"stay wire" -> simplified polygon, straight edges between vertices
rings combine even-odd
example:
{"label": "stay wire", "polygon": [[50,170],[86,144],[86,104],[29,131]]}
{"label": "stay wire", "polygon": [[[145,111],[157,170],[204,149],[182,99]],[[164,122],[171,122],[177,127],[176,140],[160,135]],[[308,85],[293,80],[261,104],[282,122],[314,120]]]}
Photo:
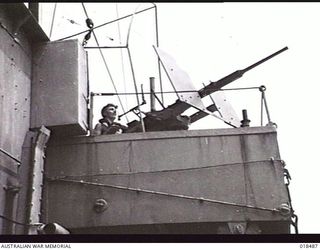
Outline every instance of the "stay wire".
{"label": "stay wire", "polygon": [[[112,84],[114,88],[116,93],[118,93],[118,92],[113,79],[110,71],[104,56],[101,49],[99,48],[99,51],[105,66],[107,71]],[[93,27],[88,31],[92,31],[94,38],[96,42],[97,46],[100,47],[100,45],[98,41],[97,37],[94,31],[94,27]],[[123,112],[125,112],[125,110],[123,106],[122,102],[119,95],[117,95],[119,102]],[[83,2],[81,3],[84,10],[85,14],[88,20],[89,19],[90,19],[88,15],[87,11]],[[128,118],[126,117],[127,122],[129,122]]]}
{"label": "stay wire", "polygon": [[[93,29],[88,29],[78,33],[62,38],[61,38],[55,41],[60,41],[80,35],[90,31],[90,30],[94,30],[96,29],[104,26],[121,20],[129,17],[133,15],[134,14],[130,14],[125,16],[124,16],[120,18],[107,22],[92,28]],[[143,10],[136,12],[136,14],[144,12],[154,8],[154,5],[153,7],[147,8]]]}
{"label": "stay wire", "polygon": [[[158,19],[158,15],[157,8],[156,4],[152,2],[151,4],[153,4],[155,9],[155,25],[156,41],[156,46],[159,47],[159,36]],[[160,103],[164,104],[164,97],[162,93],[163,91],[162,77],[161,72],[161,66],[160,59],[158,56],[157,60],[158,64],[158,71],[160,86],[161,98],[162,102]]]}
{"label": "stay wire", "polygon": [[50,30],[49,38],[51,39],[53,28],[56,14],[57,4],[58,3],[55,3],[54,8],[52,20]]}
{"label": "stay wire", "polygon": [[202,202],[216,203],[217,204],[233,206],[237,207],[254,209],[272,212],[281,212],[277,209],[274,209],[262,207],[253,206],[249,205],[233,203],[234,202],[228,202],[211,199],[201,197],[197,197],[184,195],[169,193],[157,191],[143,189],[137,188],[133,188],[122,186],[106,184],[101,183],[89,182],[80,180],[65,180],[61,179],[58,181],[86,185],[97,186],[111,188],[129,191],[139,192],[152,194],[157,195],[167,196],[184,199],[195,200]]}
{"label": "stay wire", "polygon": [[270,163],[274,164],[274,162],[278,162],[282,163],[284,161],[271,158],[270,159],[264,160],[250,161],[238,163],[221,164],[212,166],[191,168],[186,169],[168,170],[164,170],[149,172],[141,172],[131,173],[133,172],[123,173],[100,174],[92,175],[66,176],[48,177],[46,179],[51,182],[68,182],[78,184],[106,187],[124,190],[148,193],[157,195],[161,195],[174,197],[179,198],[195,200],[202,202],[206,201],[206,202],[239,207],[248,208],[267,211],[274,212],[281,212],[277,209],[274,209],[249,205],[235,203],[216,200],[200,197],[196,197],[177,194],[148,190],[138,188],[134,188],[116,185],[112,185],[103,183],[90,182],[82,180],[65,179],[71,177],[71,178],[84,177],[95,177],[113,175],[131,175],[135,174],[167,172],[182,171],[186,171],[211,168],[218,167],[237,165],[242,165],[252,163],[270,162]]}
{"label": "stay wire", "polygon": [[18,163],[20,166],[21,162],[20,160],[19,160],[11,154],[4,150],[5,149],[0,148],[0,152],[1,152],[7,156],[11,159]]}
{"label": "stay wire", "polygon": [[49,177],[45,178],[50,181],[57,181],[62,180],[68,178],[72,178],[93,177],[98,177],[109,176],[114,175],[112,176],[129,175],[144,174],[159,173],[174,172],[189,171],[203,169],[215,168],[219,167],[232,166],[240,165],[257,163],[268,162],[282,162],[282,160],[268,159],[266,160],[247,161],[243,162],[231,163],[219,164],[211,166],[199,167],[188,168],[180,169],[173,169],[161,170],[151,171],[131,172],[113,173],[103,174],[79,175],[73,175],[65,176],[67,175],[61,176]]}
{"label": "stay wire", "polygon": [[264,103],[264,99],[263,101],[264,97],[263,93],[261,93],[261,103],[260,108],[261,106],[260,114],[261,118],[260,116],[261,122],[261,124],[259,125],[263,126],[263,117]]}
{"label": "stay wire", "polygon": [[[127,92],[126,80],[125,71],[124,62],[124,58],[122,49],[120,49],[121,62],[122,70],[122,76],[124,87],[124,91]],[[122,46],[122,39],[121,35],[120,22],[117,22],[118,33],[119,43],[120,41],[120,46]],[[118,3],[116,3],[116,10],[117,18],[119,18],[119,14]],[[125,97],[126,105],[126,109],[128,109],[128,100],[126,95]]]}
{"label": "stay wire", "polygon": [[[176,90],[178,91],[163,91],[157,92],[159,91],[149,92],[144,92],[144,94],[159,94],[163,93],[164,94],[169,94],[186,93],[197,93],[200,91],[194,90],[180,90],[182,91]],[[119,92],[117,93],[105,92],[103,93],[91,93],[96,96],[101,96],[118,95],[136,95],[136,93],[134,92],[127,92],[123,93]],[[246,90],[259,89],[259,87],[248,87],[244,88],[236,88],[220,89],[216,92],[221,91],[227,91],[242,90]],[[137,94],[141,94],[143,93],[139,93]]]}
{"label": "stay wire", "polygon": [[134,71],[132,58],[129,46],[129,40],[131,32],[131,30],[134,18],[140,5],[138,5],[134,12],[134,13],[131,17],[131,19],[128,30],[127,35],[126,46],[129,60],[130,64],[131,71],[134,84],[134,86],[136,94],[137,108],[138,112],[138,116],[140,119],[141,126],[142,128],[142,132],[145,132],[145,127],[143,119],[142,114],[140,107],[141,106],[140,103],[139,98],[137,85]]}

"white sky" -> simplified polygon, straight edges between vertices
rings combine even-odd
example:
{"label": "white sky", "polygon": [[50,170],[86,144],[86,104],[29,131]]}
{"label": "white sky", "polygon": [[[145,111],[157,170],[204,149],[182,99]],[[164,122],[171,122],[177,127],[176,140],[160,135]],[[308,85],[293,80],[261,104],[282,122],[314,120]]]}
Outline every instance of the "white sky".
{"label": "white sky", "polygon": [[[230,84],[225,88],[267,86],[266,94],[272,121],[278,124],[278,140],[282,159],[286,162],[292,178],[290,188],[293,206],[299,218],[299,233],[320,233],[320,220],[317,214],[320,209],[320,202],[316,194],[320,189],[319,174],[318,145],[320,141],[316,108],[320,87],[320,78],[318,71],[320,56],[320,33],[318,27],[320,23],[320,3],[157,3],[160,47],[172,55],[180,66],[188,73],[197,89],[203,88],[202,83],[208,84],[210,80],[215,81],[237,70],[242,69],[288,45],[289,49],[247,73],[240,79]],[[155,76],[158,83],[156,56],[152,48],[155,43],[155,34],[154,11],[150,10],[134,17],[129,42],[138,85],[143,84],[145,91],[149,91],[149,76]],[[59,3],[56,10],[56,17],[51,39],[55,40],[86,29],[84,12],[80,3]],[[121,50],[104,50],[107,62],[119,92],[134,91],[126,50],[122,51],[125,74],[122,73]],[[240,117],[242,109],[247,109],[253,126],[260,124],[260,93],[257,89],[237,92],[226,92],[229,101]],[[90,50],[89,55],[91,92],[115,92],[97,50]],[[125,45],[131,18],[118,22],[96,30],[100,45],[108,46]],[[116,4],[85,3],[89,16],[93,19],[95,26],[117,18]],[[153,6],[149,3],[118,3],[119,17],[132,13],[136,8],[140,10]],[[43,11],[41,19],[44,28],[49,34],[54,3],[47,3],[42,6]],[[223,123],[210,116],[191,126],[192,129],[225,127]],[[121,97],[126,110],[137,104],[134,95],[127,98]],[[95,100],[97,111],[105,102],[117,102],[116,96],[105,99]],[[165,106],[172,104],[176,99],[175,95],[165,96]],[[171,91],[172,89],[163,74],[164,90]],[[93,36],[86,46],[96,46]],[[66,19],[72,19],[81,25],[72,24]],[[149,111],[148,103],[142,110]],[[82,41],[84,34],[78,37]],[[130,120],[137,117],[129,116]],[[95,121],[100,118],[97,114]],[[150,97],[146,95],[147,102]]]}

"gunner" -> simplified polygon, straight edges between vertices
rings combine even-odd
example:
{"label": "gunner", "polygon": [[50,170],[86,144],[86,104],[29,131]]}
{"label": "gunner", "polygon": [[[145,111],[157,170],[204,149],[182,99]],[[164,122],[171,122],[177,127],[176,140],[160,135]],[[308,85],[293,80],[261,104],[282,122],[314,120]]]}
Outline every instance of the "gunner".
{"label": "gunner", "polygon": [[111,103],[110,103],[108,104],[102,108],[101,113],[101,114],[103,118],[99,120],[99,122],[95,127],[93,133],[93,135],[118,134],[124,133],[127,128],[127,127],[119,123],[115,122],[115,120],[117,116],[117,108],[118,106]]}

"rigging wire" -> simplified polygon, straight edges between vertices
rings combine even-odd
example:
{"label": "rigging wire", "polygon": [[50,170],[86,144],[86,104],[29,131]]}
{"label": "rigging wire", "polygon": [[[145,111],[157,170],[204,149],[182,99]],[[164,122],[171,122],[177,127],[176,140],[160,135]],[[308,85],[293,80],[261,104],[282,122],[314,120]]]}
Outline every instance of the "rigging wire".
{"label": "rigging wire", "polygon": [[261,118],[260,116],[261,122],[261,124],[259,125],[263,126],[263,117],[264,103],[263,98],[264,96],[262,92],[261,93],[261,101],[260,108],[261,106],[260,114]]}
{"label": "rigging wire", "polygon": [[[93,29],[88,29],[81,32],[76,33],[72,35],[66,36],[68,37],[61,38],[55,41],[60,41],[77,36],[81,34],[83,34],[90,31],[90,30],[94,30],[96,29],[104,26],[121,20],[129,17],[133,15],[133,14],[130,14],[119,18],[102,24],[92,28]],[[135,14],[138,14],[149,10],[154,8],[154,6],[152,7],[150,7],[137,12]]]}
{"label": "rigging wire", "polygon": [[[160,59],[161,58],[157,57],[158,65],[158,73],[160,85],[161,98],[162,102],[161,102],[164,106],[164,97],[162,93],[163,92],[163,88],[161,72],[161,66]],[[155,23],[156,39],[156,46],[159,47],[159,39],[158,22],[158,18],[157,7],[155,3],[150,3],[154,5],[155,11]]]}
{"label": "rigging wire", "polygon": [[[108,73],[109,77],[114,88],[117,94],[117,92],[118,92],[113,79],[110,71],[104,56],[101,49],[99,49],[99,51],[103,61]],[[94,38],[96,42],[97,46],[100,46],[96,35],[94,31],[94,27],[93,27],[89,30],[92,31]],[[86,9],[84,3],[81,3],[84,10],[85,14],[87,18],[88,20],[89,18],[89,17]],[[120,105],[124,113],[125,111],[125,110],[123,106],[122,102],[119,96],[120,95],[117,95]],[[129,122],[128,118],[126,117],[127,122]]]}
{"label": "rigging wire", "polygon": [[49,38],[51,39],[53,29],[54,23],[56,12],[57,7],[57,3],[55,3],[54,8],[52,19],[50,31]]}
{"label": "rigging wire", "polygon": [[125,49],[127,47],[125,46],[101,46],[97,47],[89,46],[85,46],[84,49],[105,49],[103,48],[112,49],[117,49],[121,48]]}
{"label": "rigging wire", "polygon": [[[126,78],[125,75],[124,58],[122,49],[120,49],[121,62],[122,70],[122,75],[124,87],[124,91],[127,92]],[[122,46],[122,39],[121,35],[120,22],[117,22],[118,34],[119,36],[120,46]],[[117,18],[119,18],[119,14],[118,3],[116,3],[116,12]],[[125,97],[126,105],[126,109],[128,109],[128,100],[126,95]],[[124,48],[126,48],[125,46]]]}
{"label": "rigging wire", "polygon": [[0,152],[1,152],[16,162],[20,165],[21,163],[22,162],[15,157],[6,151],[4,149],[0,148]]}
{"label": "rigging wire", "polygon": [[270,162],[274,166],[274,162],[279,162],[282,164],[283,160],[279,159],[269,158],[271,159],[263,160],[249,161],[237,163],[221,164],[216,165],[212,166],[203,167],[199,167],[184,169],[178,169],[174,170],[170,169],[166,170],[161,170],[150,172],[139,172],[131,173],[133,172],[121,173],[100,174],[90,175],[67,176],[47,177],[47,181],[57,181],[73,183],[77,184],[97,186],[111,188],[119,189],[127,191],[131,191],[140,192],[158,195],[162,195],[172,197],[185,199],[196,200],[200,202],[206,202],[219,204],[239,207],[267,211],[273,212],[277,212],[281,213],[280,209],[274,208],[268,208],[236,203],[210,199],[204,198],[170,193],[144,189],[138,188],[134,188],[116,185],[112,185],[103,183],[90,182],[82,180],[65,179],[69,177],[73,178],[82,177],[93,177],[118,175],[128,175],[158,173],[168,172],[186,171],[204,169],[219,167],[250,164],[255,163]]}
{"label": "rigging wire", "polygon": [[[160,93],[167,94],[186,93],[196,93],[200,91],[194,90],[178,90],[176,91],[172,91],[154,92],[144,92],[144,94],[162,94]],[[119,93],[104,92],[106,93],[92,93],[93,95],[97,96],[101,96],[118,95],[136,95],[136,93],[131,92],[125,93],[117,92]],[[242,90],[246,90],[259,89],[259,87],[246,87],[244,88],[236,88],[220,89],[216,91],[225,91]],[[139,93],[137,94],[142,94],[143,93]]]}
{"label": "rigging wire", "polygon": [[131,32],[131,30],[134,18],[137,12],[137,11],[141,4],[139,4],[136,8],[133,14],[132,14],[128,30],[127,35],[126,46],[129,47],[129,40]]}
{"label": "rigging wire", "polygon": [[142,130],[142,132],[145,132],[145,128],[144,123],[142,116],[142,113],[140,109],[140,104],[137,85],[135,78],[134,70],[133,68],[132,59],[129,47],[127,47],[127,50],[131,68],[134,84],[135,90],[136,94],[135,92],[137,102],[137,106],[138,114],[140,119]]}
{"label": "rigging wire", "polygon": [[248,161],[232,163],[219,164],[211,166],[199,167],[188,168],[182,169],[172,169],[160,170],[150,171],[132,172],[112,173],[103,173],[87,175],[75,175],[63,176],[47,177],[48,181],[53,181],[60,180],[68,178],[72,178],[93,177],[98,177],[109,176],[134,175],[141,174],[162,173],[168,173],[173,172],[190,171],[204,169],[216,168],[221,167],[232,166],[248,164],[260,163],[271,162],[278,162],[282,163],[282,160],[272,159],[273,160],[269,159],[265,160]]}
{"label": "rigging wire", "polygon": [[111,188],[123,190],[130,191],[153,194],[156,195],[168,196],[171,197],[184,199],[195,200],[201,202],[205,202],[232,206],[244,208],[248,208],[253,209],[266,211],[273,212],[280,212],[278,209],[274,208],[270,208],[260,207],[249,205],[223,201],[205,198],[201,197],[197,197],[184,195],[169,193],[157,191],[143,189],[137,188],[132,188],[123,186],[106,184],[101,183],[89,182],[81,180],[71,180],[61,179],[57,181],[79,184],[95,186]]}
{"label": "rigging wire", "polygon": [[131,70],[134,84],[136,94],[137,108],[138,112],[138,116],[139,116],[142,129],[142,132],[145,132],[145,128],[141,110],[140,109],[140,103],[138,94],[138,90],[135,76],[132,59],[130,50],[129,45],[129,40],[131,32],[132,25],[133,23],[134,17],[137,11],[140,6],[140,3],[135,10],[133,15],[131,16],[131,20],[129,26],[127,34],[126,46],[128,54],[130,65]]}

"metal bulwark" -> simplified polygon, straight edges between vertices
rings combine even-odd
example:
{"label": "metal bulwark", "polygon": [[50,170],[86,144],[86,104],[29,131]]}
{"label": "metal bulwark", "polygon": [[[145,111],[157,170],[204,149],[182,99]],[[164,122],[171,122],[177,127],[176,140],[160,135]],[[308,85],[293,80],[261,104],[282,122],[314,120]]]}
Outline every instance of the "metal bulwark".
{"label": "metal bulwark", "polygon": [[[278,207],[289,200],[283,180],[283,167],[280,161],[275,129],[271,127],[247,128],[194,131],[175,131],[128,134],[69,139],[64,141],[54,140],[50,143],[47,150],[45,212],[46,220],[59,223],[70,229],[93,228],[116,226],[197,223],[220,223],[246,221],[289,221],[288,216],[283,216]],[[105,201],[103,206],[103,211],[97,212],[97,200]],[[241,137],[245,138],[245,143],[241,142]]]}

